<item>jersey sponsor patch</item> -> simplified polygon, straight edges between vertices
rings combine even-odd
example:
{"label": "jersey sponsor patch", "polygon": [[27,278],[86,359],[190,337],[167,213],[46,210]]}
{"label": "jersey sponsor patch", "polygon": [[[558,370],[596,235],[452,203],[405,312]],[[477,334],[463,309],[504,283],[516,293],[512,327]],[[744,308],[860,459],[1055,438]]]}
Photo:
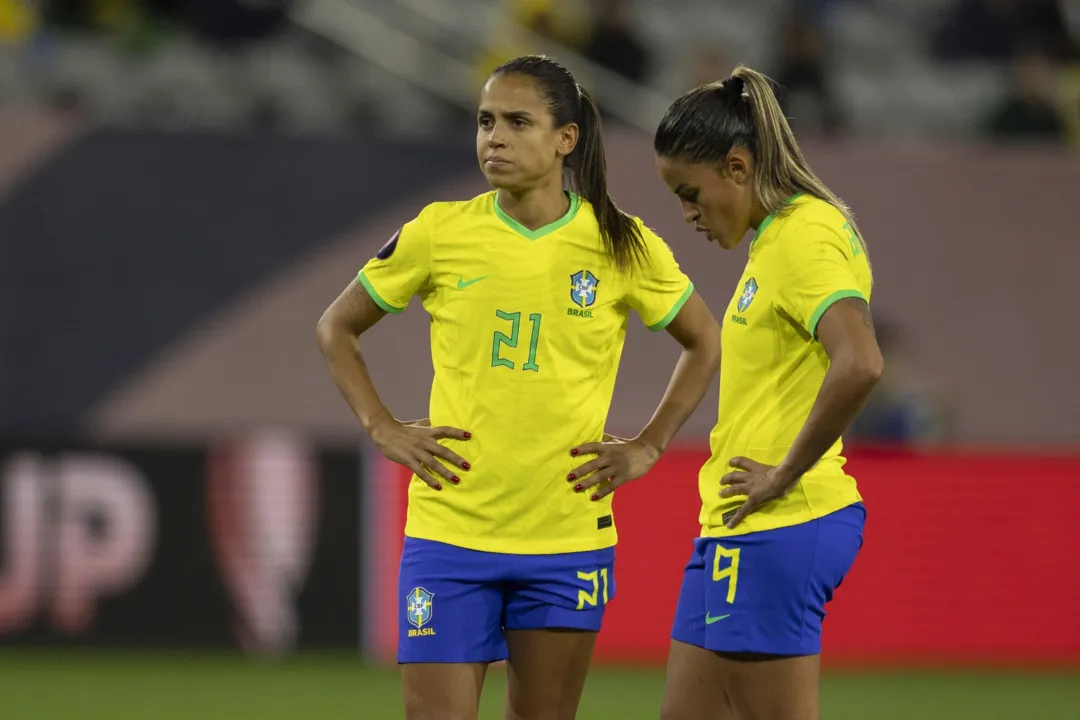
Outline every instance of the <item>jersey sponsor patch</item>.
{"label": "jersey sponsor patch", "polygon": [[402,229],[398,229],[393,235],[376,254],[376,258],[380,260],[385,260],[391,257],[396,249],[400,235]]}

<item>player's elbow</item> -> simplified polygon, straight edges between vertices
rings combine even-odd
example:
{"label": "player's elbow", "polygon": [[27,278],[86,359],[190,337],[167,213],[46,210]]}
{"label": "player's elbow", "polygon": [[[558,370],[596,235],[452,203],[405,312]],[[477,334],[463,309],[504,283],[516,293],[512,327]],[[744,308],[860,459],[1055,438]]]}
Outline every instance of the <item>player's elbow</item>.
{"label": "player's elbow", "polygon": [[884,360],[879,349],[875,345],[852,356],[846,373],[851,380],[867,393],[874,388],[883,376],[884,370]]}
{"label": "player's elbow", "polygon": [[676,336],[686,353],[693,358],[695,365],[708,373],[710,378],[718,372],[721,359],[721,333],[720,326],[709,316],[710,322],[703,322],[695,325],[691,331],[682,333]]}
{"label": "player's elbow", "polygon": [[706,360],[707,366],[711,374],[715,374],[719,370],[721,359],[721,329],[718,323],[714,321],[706,330],[703,334],[701,344],[702,352]]}
{"label": "player's elbow", "polygon": [[681,344],[685,351],[691,352],[705,366],[715,373],[719,368],[721,348],[721,328],[715,317],[695,291],[668,327],[668,332]]}
{"label": "player's elbow", "polygon": [[316,323],[316,340],[319,347],[323,354],[327,354],[343,334],[343,328],[341,323],[337,321],[333,312],[333,308],[328,308]]}

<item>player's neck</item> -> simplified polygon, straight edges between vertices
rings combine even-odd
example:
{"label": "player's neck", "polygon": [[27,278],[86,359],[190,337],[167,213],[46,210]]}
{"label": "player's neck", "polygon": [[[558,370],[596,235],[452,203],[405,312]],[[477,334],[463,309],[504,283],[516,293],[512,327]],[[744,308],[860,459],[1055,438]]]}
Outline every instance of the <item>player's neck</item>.
{"label": "player's neck", "polygon": [[537,188],[520,193],[513,193],[504,189],[498,190],[497,199],[500,209],[508,216],[529,230],[537,230],[561,219],[570,210],[570,202],[561,185],[556,186]]}
{"label": "player's neck", "polygon": [[750,225],[753,230],[757,231],[769,213],[756,199],[753,204],[751,212]]}

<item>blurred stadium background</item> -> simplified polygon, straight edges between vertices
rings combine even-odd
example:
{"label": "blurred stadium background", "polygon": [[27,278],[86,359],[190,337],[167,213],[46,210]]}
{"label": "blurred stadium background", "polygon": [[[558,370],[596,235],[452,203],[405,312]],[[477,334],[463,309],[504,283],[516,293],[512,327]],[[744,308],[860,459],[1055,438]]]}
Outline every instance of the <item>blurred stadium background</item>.
{"label": "blurred stadium background", "polygon": [[[7,720],[189,718],[401,718],[392,649],[404,483],[400,471],[374,455],[327,377],[314,342],[315,319],[380,244],[428,201],[469,197],[485,189],[473,157],[473,108],[479,85],[495,62],[526,52],[549,52],[571,67],[603,103],[615,198],[663,234],[714,309],[726,301],[743,262],[706,246],[685,227],[652,168],[649,133],[671,98],[744,62],[772,74],[813,165],[858,212],[876,267],[875,310],[887,359],[887,377],[849,437],[850,457],[870,507],[865,550],[830,610],[825,638],[824,719],[1080,719],[1080,385],[1077,381],[1080,244],[1074,210],[1080,191],[1080,2],[1063,0],[0,0],[0,718]],[[696,475],[716,406],[713,393],[650,478],[619,492],[619,583],[579,717],[656,718],[668,627],[696,519]],[[430,370],[424,314],[414,307],[371,332],[369,363],[386,400],[398,417],[423,417]],[[678,347],[634,327],[629,337],[609,430],[634,434],[660,397]],[[499,718],[504,686],[495,668],[482,717]]]}

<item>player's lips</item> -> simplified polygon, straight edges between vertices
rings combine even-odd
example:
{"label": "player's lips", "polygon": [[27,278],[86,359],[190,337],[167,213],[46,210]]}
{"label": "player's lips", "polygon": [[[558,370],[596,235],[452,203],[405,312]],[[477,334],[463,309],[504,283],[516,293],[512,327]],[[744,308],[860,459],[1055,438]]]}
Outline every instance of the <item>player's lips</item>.
{"label": "player's lips", "polygon": [[490,156],[483,161],[487,167],[499,168],[509,166],[511,163],[507,160],[499,156]]}
{"label": "player's lips", "polygon": [[711,231],[706,228],[698,226],[695,226],[695,230],[700,233],[704,233],[709,241],[712,242],[717,239],[712,235]]}

